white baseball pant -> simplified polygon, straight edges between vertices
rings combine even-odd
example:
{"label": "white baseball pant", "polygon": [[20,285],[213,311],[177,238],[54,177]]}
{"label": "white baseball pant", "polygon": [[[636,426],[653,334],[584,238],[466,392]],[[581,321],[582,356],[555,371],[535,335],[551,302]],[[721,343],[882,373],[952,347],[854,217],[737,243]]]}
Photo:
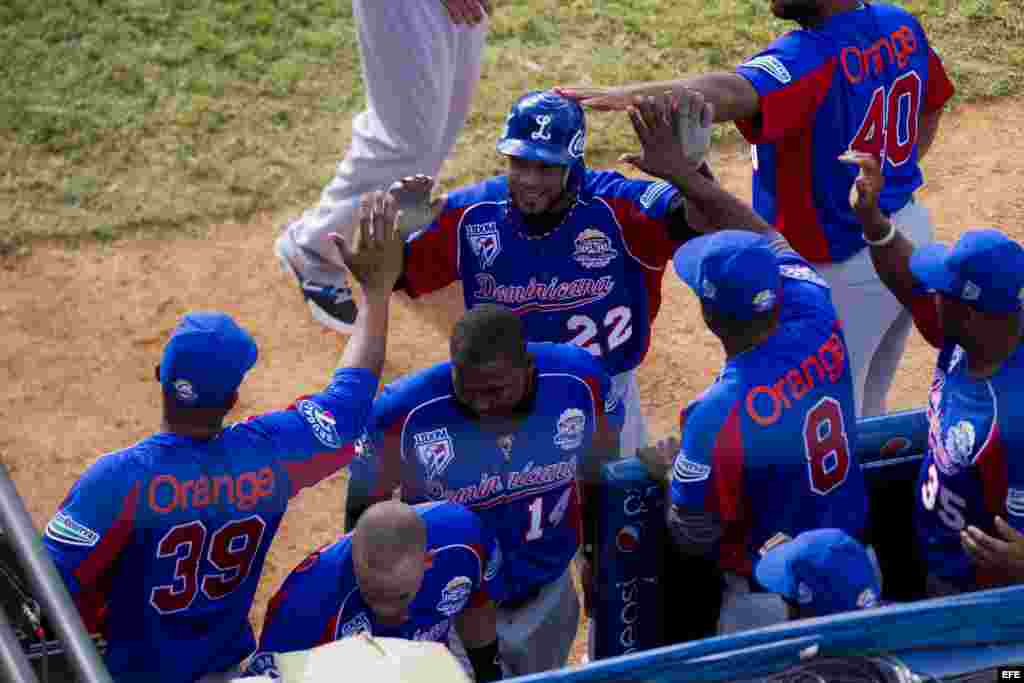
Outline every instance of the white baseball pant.
{"label": "white baseball pant", "polygon": [[[857,417],[868,417],[884,414],[887,394],[904,351],[912,324],[911,314],[896,299],[880,279],[871,260],[869,248],[864,248],[844,263],[814,265],[831,287],[832,300],[842,324],[850,356]],[[916,246],[933,241],[934,230],[928,210],[914,199],[889,218]]]}
{"label": "white baseball pant", "polygon": [[637,450],[647,446],[648,440],[648,434],[646,420],[641,411],[640,400],[640,394],[635,369],[618,374],[612,377],[612,389],[613,393],[620,396],[624,406],[625,419],[620,438],[620,457],[629,457],[635,455]]}
{"label": "white baseball pant", "polygon": [[[535,598],[514,610],[499,608],[497,630],[505,677],[509,678],[559,669],[566,665],[577,632],[581,610],[578,594],[570,570],[566,569],[561,577],[544,586]],[[460,639],[453,628],[449,640],[449,646],[453,654],[463,665],[472,677],[472,670]]]}
{"label": "white baseball pant", "polygon": [[[341,285],[345,269],[336,248],[328,241],[328,233],[336,231],[349,237],[357,215],[359,198],[363,193],[384,188],[402,177],[418,174],[437,175],[465,123],[480,76],[482,55],[487,29],[487,19],[474,26],[452,24],[443,3],[437,0],[353,0],[367,108],[353,119],[351,142],[346,157],[338,164],[335,176],[323,191],[318,205],[306,212],[286,228],[288,255],[304,277],[320,284]],[[439,298],[443,301],[461,300],[460,288],[454,287],[418,299],[414,305],[418,312],[429,308]],[[451,318],[450,307],[441,326]]]}

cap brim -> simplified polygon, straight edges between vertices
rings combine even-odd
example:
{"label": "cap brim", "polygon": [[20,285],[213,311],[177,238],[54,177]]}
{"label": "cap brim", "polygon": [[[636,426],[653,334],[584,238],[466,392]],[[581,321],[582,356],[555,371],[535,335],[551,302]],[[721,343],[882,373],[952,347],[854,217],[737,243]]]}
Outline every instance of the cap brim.
{"label": "cap brim", "polygon": [[568,166],[573,160],[567,152],[561,152],[534,144],[530,144],[518,139],[507,139],[498,143],[497,151],[503,155],[543,162],[551,165]]}
{"label": "cap brim", "polygon": [[797,587],[789,567],[791,559],[802,549],[803,545],[796,540],[791,540],[769,551],[758,562],[755,568],[755,577],[758,583],[770,592],[779,594],[791,600],[797,600]]}
{"label": "cap brim", "polygon": [[950,249],[944,244],[930,244],[915,249],[910,259],[909,266],[912,274],[919,283],[928,289],[954,296],[957,296],[956,277],[946,266],[946,259]]}

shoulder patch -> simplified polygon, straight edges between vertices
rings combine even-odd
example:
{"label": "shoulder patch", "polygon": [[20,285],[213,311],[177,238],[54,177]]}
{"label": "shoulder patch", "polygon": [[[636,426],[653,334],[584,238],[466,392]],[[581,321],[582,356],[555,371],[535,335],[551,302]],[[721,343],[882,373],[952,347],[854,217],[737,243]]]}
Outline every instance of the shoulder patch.
{"label": "shoulder patch", "polygon": [[640,198],[639,202],[644,209],[650,209],[662,194],[674,188],[671,184],[665,181],[659,181],[650,185]]}
{"label": "shoulder patch", "polygon": [[1024,489],[1016,489],[1010,488],[1007,495],[1006,506],[1008,514],[1020,517],[1024,517]]}
{"label": "shoulder patch", "polygon": [[683,451],[677,455],[673,468],[673,480],[685,483],[692,483],[707,480],[711,472],[711,467],[707,465],[689,460]]}
{"label": "shoulder patch", "polygon": [[494,548],[486,566],[483,577],[484,581],[491,581],[496,577],[502,565],[503,559],[500,544],[495,537]]}
{"label": "shoulder patch", "polygon": [[97,532],[78,522],[66,512],[60,511],[51,519],[46,528],[46,536],[55,541],[63,544],[84,547],[93,547],[98,543],[100,536]]}
{"label": "shoulder patch", "polygon": [[803,265],[788,264],[780,266],[780,276],[791,279],[805,281],[818,285],[824,288],[829,289],[828,283],[812,267]]}
{"label": "shoulder patch", "polygon": [[776,80],[783,84],[787,84],[792,81],[792,77],[790,73],[783,63],[776,57],[769,55],[764,55],[754,58],[740,65],[743,67],[759,69],[770,75]]}
{"label": "shoulder patch", "polygon": [[334,449],[340,448],[342,443],[336,427],[336,420],[331,412],[323,408],[311,400],[299,400],[296,406],[299,412],[311,427],[317,440],[329,448]]}

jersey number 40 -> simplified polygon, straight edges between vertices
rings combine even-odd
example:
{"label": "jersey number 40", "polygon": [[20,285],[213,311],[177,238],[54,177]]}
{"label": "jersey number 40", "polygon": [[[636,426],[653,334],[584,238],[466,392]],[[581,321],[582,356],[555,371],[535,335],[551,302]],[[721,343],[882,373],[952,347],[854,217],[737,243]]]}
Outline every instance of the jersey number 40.
{"label": "jersey number 40", "polygon": [[849,144],[850,150],[871,154],[885,163],[899,167],[909,161],[918,138],[918,122],[922,93],[922,81],[916,71],[910,71],[896,79],[888,89],[880,85],[873,93],[869,105],[859,129]]}
{"label": "jersey number 40", "polygon": [[[194,521],[173,527],[162,538],[157,547],[157,558],[176,558],[174,575],[170,584],[153,587],[149,603],[161,614],[171,614],[190,608],[199,590],[210,600],[221,600],[236,590],[249,575],[263,539],[266,524],[260,516],[251,516],[244,519],[228,522],[211,534],[207,545],[207,529],[201,521]],[[215,571],[200,573],[200,569],[204,556]]]}

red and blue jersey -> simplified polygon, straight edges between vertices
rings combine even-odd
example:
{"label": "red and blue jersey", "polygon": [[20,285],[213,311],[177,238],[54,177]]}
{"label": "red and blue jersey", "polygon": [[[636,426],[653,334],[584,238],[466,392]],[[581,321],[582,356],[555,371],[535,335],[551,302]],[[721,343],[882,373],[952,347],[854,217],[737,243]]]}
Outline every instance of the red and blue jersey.
{"label": "red and blue jersey", "polygon": [[968,359],[963,348],[952,340],[943,337],[934,295],[921,295],[913,310],[918,329],[940,351],[928,401],[928,446],[918,479],[915,528],[928,572],[964,591],[1003,585],[1008,578],[975,566],[960,544],[960,532],[970,524],[998,538],[993,519],[1000,515],[1015,529],[1024,532],[1024,403],[1020,387],[1024,386],[1024,347],[1019,346],[994,375],[986,378],[975,378],[967,373]]}
{"label": "red and blue jersey", "polygon": [[377,376],[363,369],[338,370],[324,392],[299,399],[287,410],[269,413],[227,427],[211,440],[200,440],[169,433],[158,433],[126,449],[103,456],[84,472],[47,526],[43,540],[90,630],[102,633],[108,643],[105,661],[114,679],[175,683],[194,681],[207,673],[224,671],[254,651],[255,641],[248,617],[267,552],[291,498],[347,465],[356,453],[352,444],[365,427],[377,386]]}
{"label": "red and blue jersey", "polygon": [[953,95],[953,87],[918,21],[903,9],[889,5],[864,3],[860,8],[836,14],[819,27],[788,32],[736,70],[752,84],[759,96],[759,115],[736,124],[754,148],[753,208],[787,237],[794,249],[811,262],[843,262],[865,247],[860,226],[849,205],[849,193],[858,170],[836,158],[850,149],[871,153],[882,159],[885,185],[879,202],[887,215],[903,207],[923,181],[918,162],[919,116],[940,109]]}
{"label": "red and blue jersey", "polygon": [[627,179],[618,173],[587,171],[576,201],[560,227],[541,239],[527,235],[510,203],[506,176],[496,177],[449,194],[439,217],[409,241],[404,275],[405,289],[413,298],[461,280],[467,309],[484,302],[506,306],[523,317],[527,337],[532,341],[576,344],[599,357],[607,372],[613,376],[638,367],[649,349],[652,325],[661,305],[661,284],[666,264],[687,236],[673,237],[669,218],[670,208],[679,191],[668,183]]}
{"label": "red and blue jersey", "polygon": [[855,455],[856,429],[852,383],[846,344],[832,304],[828,285],[807,262],[788,249],[777,256],[782,283],[779,324],[776,333],[753,348],[729,359],[715,383],[685,409],[681,417],[682,443],[671,476],[671,500],[677,510],[713,513],[725,532],[717,548],[720,568],[749,577],[760,547],[778,531],[793,537],[816,528],[838,528],[863,539],[867,515],[867,496],[862,472]]}
{"label": "red and blue jersey", "polygon": [[[351,533],[313,553],[291,572],[269,604],[259,644],[259,653],[279,653],[305,650],[363,632],[378,636],[447,643],[453,619],[465,609],[485,605],[490,599],[487,587],[500,575],[501,555],[493,535],[474,513],[460,505],[448,502],[433,502],[414,506],[426,525],[429,565],[420,588],[409,607],[409,619],[399,626],[382,626],[360,592],[353,567]],[[252,675],[266,673],[260,667],[261,657],[258,653],[249,669]]]}
{"label": "red and blue jersey", "polygon": [[377,399],[360,454],[350,467],[349,496],[376,498],[387,497],[400,484],[405,502],[448,500],[465,505],[475,512],[497,536],[503,555],[502,579],[490,592],[497,602],[520,600],[564,574],[581,543],[581,513],[577,476],[592,451],[601,444],[616,444],[623,419],[623,403],[610,398],[610,377],[587,352],[567,344],[529,343],[528,349],[536,361],[535,389],[532,410],[507,432],[492,431],[467,414],[455,398],[449,362],[440,364],[389,384]]}

